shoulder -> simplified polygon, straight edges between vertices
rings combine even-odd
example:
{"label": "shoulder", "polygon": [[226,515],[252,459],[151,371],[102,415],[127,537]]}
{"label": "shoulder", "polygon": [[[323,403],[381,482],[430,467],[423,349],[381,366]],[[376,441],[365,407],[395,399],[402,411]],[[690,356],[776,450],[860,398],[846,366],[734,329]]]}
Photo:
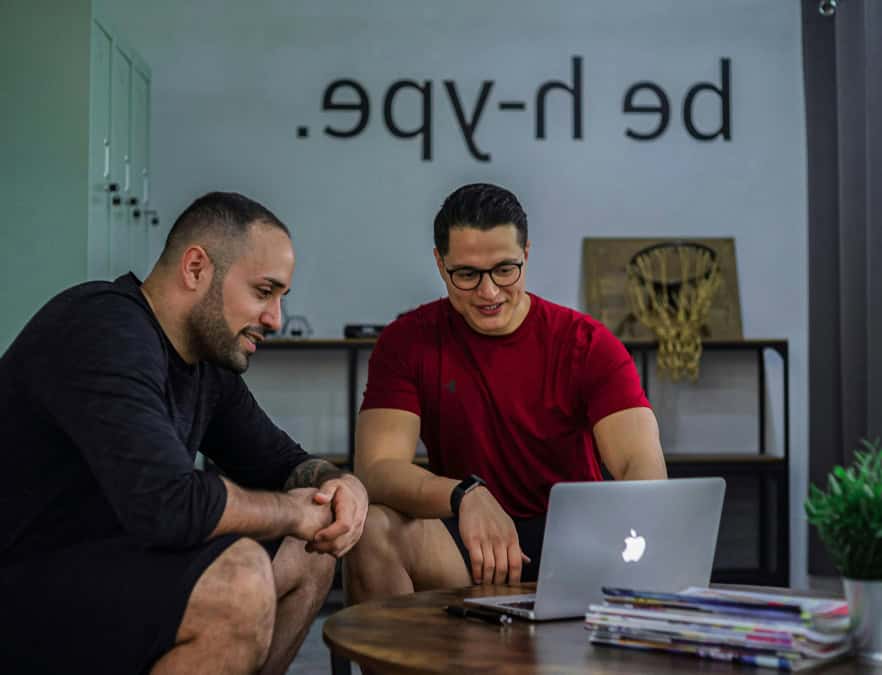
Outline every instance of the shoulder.
{"label": "shoulder", "polygon": [[434,328],[444,321],[449,307],[449,301],[446,297],[421,305],[414,309],[409,310],[400,314],[397,318],[390,326],[395,325],[405,326],[414,329]]}
{"label": "shoulder", "polygon": [[143,349],[163,346],[162,331],[138,285],[130,283],[121,283],[123,278],[113,283],[95,282],[71,289],[78,291],[70,301],[71,319],[71,328],[80,334],[90,334],[90,327],[100,327],[102,334],[88,336],[101,342],[113,341],[117,346],[136,345]]}
{"label": "shoulder", "polygon": [[378,340],[378,347],[386,347],[392,345],[400,347],[405,345],[422,343],[436,335],[446,319],[449,302],[446,297],[405,312],[400,315],[382,331]]}
{"label": "shoulder", "polygon": [[123,277],[116,282],[96,281],[83,283],[63,291],[47,302],[34,316],[17,338],[15,347],[28,350],[38,351],[62,348],[67,351],[76,348],[88,347],[90,352],[116,348],[127,343],[146,348],[152,345],[161,345],[161,331],[137,285],[120,283]]}
{"label": "shoulder", "polygon": [[[134,378],[161,386],[168,358],[162,333],[146,302],[133,293],[133,288],[116,282],[87,282],[62,291],[37,312],[9,349],[7,361],[24,382],[31,382],[37,390],[42,388],[41,378],[50,377],[72,381],[85,377],[91,381],[106,377],[120,377],[130,381]],[[140,294],[138,286],[134,284],[134,292]]]}
{"label": "shoulder", "polygon": [[59,318],[63,327],[65,356],[59,362],[79,370],[93,366],[110,371],[137,373],[152,380],[162,380],[169,364],[166,339],[146,300],[140,290],[140,285],[133,276],[127,275],[112,283],[94,282],[75,287],[63,301],[64,305]]}
{"label": "shoulder", "polygon": [[535,295],[531,294],[531,300],[535,305],[538,321],[544,331],[558,338],[567,339],[576,345],[587,348],[598,343],[603,344],[610,342],[621,343],[605,325],[590,315],[562,305],[557,304]]}

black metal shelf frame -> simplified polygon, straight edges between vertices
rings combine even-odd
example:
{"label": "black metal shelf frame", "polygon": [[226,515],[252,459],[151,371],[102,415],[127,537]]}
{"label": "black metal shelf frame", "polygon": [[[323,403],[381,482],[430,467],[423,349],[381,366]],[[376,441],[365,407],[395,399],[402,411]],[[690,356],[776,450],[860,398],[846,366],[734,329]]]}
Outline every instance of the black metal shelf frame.
{"label": "black metal shelf frame", "polygon": [[[759,539],[759,569],[715,569],[713,581],[723,583],[746,583],[787,587],[789,583],[789,454],[790,439],[789,418],[789,353],[786,339],[704,342],[704,352],[749,351],[756,353],[757,377],[758,446],[756,454],[691,457],[684,454],[668,459],[669,474],[673,477],[719,476],[732,477],[756,476],[760,478],[758,535]],[[353,463],[358,396],[357,388],[359,353],[373,349],[376,339],[270,339],[261,344],[260,350],[323,351],[344,352],[347,361],[348,446],[344,461],[338,463],[350,469]],[[766,370],[764,355],[769,350],[777,353],[782,361],[783,391],[783,457],[770,458],[767,454],[766,435],[767,422],[765,404]],[[623,341],[632,356],[640,354],[640,370],[644,388],[649,396],[650,372],[650,355],[658,349],[657,343],[648,341]],[[769,511],[768,486],[774,487],[777,542],[774,559],[771,554],[769,522],[765,516]]]}
{"label": "black metal shelf frame", "polygon": [[342,351],[346,354],[347,362],[347,424],[348,446],[346,460],[343,464],[347,468],[351,468],[353,464],[355,439],[355,429],[358,401],[357,387],[358,373],[358,360],[359,352],[371,350],[375,344],[376,339],[271,339],[261,343],[260,350],[327,351]]}
{"label": "black metal shelf frame", "polygon": [[[694,477],[710,475],[735,478],[753,477],[759,480],[757,529],[759,564],[756,569],[714,569],[713,581],[721,583],[746,583],[760,585],[789,586],[790,535],[789,496],[790,416],[789,367],[789,352],[787,339],[704,342],[703,347],[704,352],[746,351],[756,353],[758,440],[756,454],[728,455],[717,458],[704,456],[690,461],[689,455],[679,455],[676,462],[668,462],[669,474],[673,477]],[[780,357],[782,364],[783,432],[783,456],[772,459],[767,454],[766,431],[766,383],[767,379],[765,355],[770,349]],[[644,388],[649,397],[650,355],[659,348],[656,342],[624,341],[625,346],[633,356],[639,354],[641,376]],[[769,505],[769,487],[773,492],[775,499],[775,541],[773,547],[770,534]]]}

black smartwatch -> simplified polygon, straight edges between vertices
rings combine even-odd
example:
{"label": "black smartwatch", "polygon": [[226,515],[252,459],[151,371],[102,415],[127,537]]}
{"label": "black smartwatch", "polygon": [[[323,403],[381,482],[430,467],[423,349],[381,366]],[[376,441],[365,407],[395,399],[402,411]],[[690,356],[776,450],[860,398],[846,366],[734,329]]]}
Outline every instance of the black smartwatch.
{"label": "black smartwatch", "polygon": [[469,492],[482,485],[486,485],[485,481],[477,475],[473,474],[455,486],[451,494],[450,499],[451,511],[454,516],[458,516],[459,511],[462,499]]}

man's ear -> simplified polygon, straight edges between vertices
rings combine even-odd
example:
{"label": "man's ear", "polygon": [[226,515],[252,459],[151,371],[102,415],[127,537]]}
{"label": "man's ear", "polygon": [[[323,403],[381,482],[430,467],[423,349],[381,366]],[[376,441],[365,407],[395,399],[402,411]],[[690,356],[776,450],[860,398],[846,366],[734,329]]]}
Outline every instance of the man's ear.
{"label": "man's ear", "polygon": [[204,248],[198,245],[192,245],[185,250],[181,259],[180,270],[181,279],[185,287],[190,290],[196,291],[205,287],[211,280],[214,267],[207,253]]}
{"label": "man's ear", "polygon": [[524,248],[524,259],[525,263],[528,260],[530,248],[531,247],[531,243],[528,239]]}

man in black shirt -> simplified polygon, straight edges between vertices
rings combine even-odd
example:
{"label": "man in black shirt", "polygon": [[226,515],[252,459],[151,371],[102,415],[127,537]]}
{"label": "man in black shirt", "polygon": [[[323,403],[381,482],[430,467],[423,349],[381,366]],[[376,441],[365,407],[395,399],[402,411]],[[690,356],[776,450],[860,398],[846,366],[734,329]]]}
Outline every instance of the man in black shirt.
{"label": "man in black shirt", "polygon": [[[310,455],[271,422],[255,401],[240,376],[267,331],[280,329],[281,297],[289,288],[295,258],[288,229],[269,210],[239,194],[211,193],[194,202],[175,222],[158,263],[142,285],[131,273],[112,282],[89,282],[61,292],[34,316],[0,360],[0,618],[3,668],[14,673],[285,673],[331,584],[335,558],[344,555],[361,537],[368,497],[359,480]],[[197,450],[214,460],[223,475],[194,468]]]}

